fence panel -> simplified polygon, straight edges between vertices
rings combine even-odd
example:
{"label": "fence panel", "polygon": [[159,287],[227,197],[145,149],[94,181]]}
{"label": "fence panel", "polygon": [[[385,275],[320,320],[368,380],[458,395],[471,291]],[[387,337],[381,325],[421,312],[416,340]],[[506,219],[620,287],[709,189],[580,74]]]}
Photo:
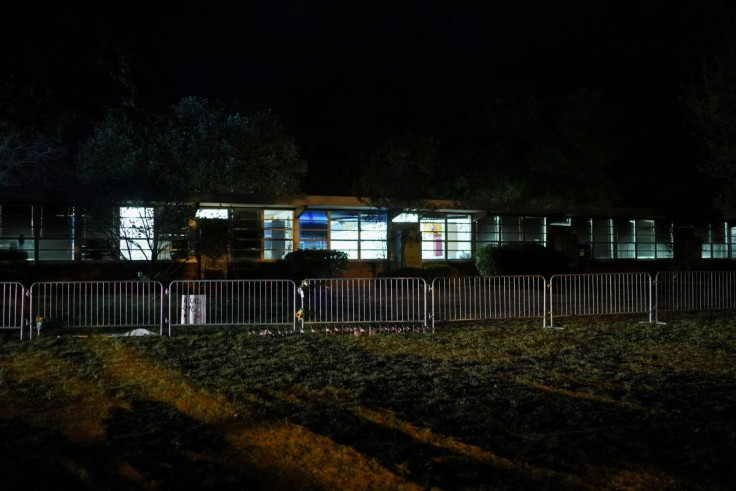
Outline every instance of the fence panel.
{"label": "fence panel", "polygon": [[736,272],[720,271],[687,271],[683,272],[658,272],[655,277],[656,307],[656,312],[663,311],[732,310],[736,308]]}
{"label": "fence panel", "polygon": [[539,317],[544,319],[546,312],[546,282],[543,276],[487,276],[483,277],[471,277],[437,278],[432,281],[432,322],[439,321],[455,321],[506,318],[530,318]]}
{"label": "fence panel", "polygon": [[198,280],[196,281],[175,281],[170,284],[168,291],[169,305],[168,320],[170,336],[173,326],[196,325],[202,326],[211,325],[285,326],[293,331],[296,325],[297,300],[295,282],[288,280]]}
{"label": "fence panel", "polygon": [[649,322],[652,322],[652,285],[651,276],[647,273],[608,273],[604,274],[581,274],[559,275],[552,276],[550,282],[550,307],[549,316],[550,326],[554,326],[553,316],[592,315],[635,313],[649,313]]}
{"label": "fence panel", "polygon": [[42,317],[46,325],[64,328],[80,328],[157,327],[162,335],[163,323],[163,287],[160,282],[146,281],[95,281],[93,282],[43,282],[31,284],[30,293],[30,314],[32,318]]}
{"label": "fence panel", "polygon": [[0,329],[5,330],[19,330],[21,340],[23,337],[23,330],[25,319],[25,289],[22,284],[14,282],[0,283]]}
{"label": "fence panel", "polygon": [[303,282],[301,288],[303,314],[302,321],[307,324],[372,323],[385,324],[420,323],[426,328],[427,322],[427,284],[422,278],[336,278],[334,279],[308,279]]}

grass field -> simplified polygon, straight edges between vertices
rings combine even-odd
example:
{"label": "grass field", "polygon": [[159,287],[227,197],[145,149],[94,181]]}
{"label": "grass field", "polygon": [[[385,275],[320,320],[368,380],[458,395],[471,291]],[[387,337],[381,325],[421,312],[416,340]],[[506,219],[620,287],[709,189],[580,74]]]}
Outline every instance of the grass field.
{"label": "grass field", "polygon": [[17,332],[2,334],[0,348],[0,455],[3,489],[427,489],[735,489],[736,480],[736,321],[724,315],[683,314],[666,319],[667,325],[641,324],[638,317],[563,318],[565,330],[542,329],[540,321],[496,321],[483,324],[440,326],[434,334],[308,334],[285,337],[262,337],[229,328],[167,337],[111,337],[100,332],[86,336],[47,331],[31,341],[18,341]]}

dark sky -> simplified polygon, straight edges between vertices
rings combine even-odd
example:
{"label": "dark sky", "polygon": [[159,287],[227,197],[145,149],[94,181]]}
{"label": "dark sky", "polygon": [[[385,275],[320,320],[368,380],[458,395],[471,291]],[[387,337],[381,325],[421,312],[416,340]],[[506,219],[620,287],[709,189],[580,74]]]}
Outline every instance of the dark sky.
{"label": "dark sky", "polygon": [[202,2],[184,2],[168,22],[181,94],[244,99],[272,108],[296,135],[313,169],[334,168],[353,148],[369,149],[387,137],[408,131],[432,134],[441,140],[461,126],[464,119],[498,97],[564,95],[583,87],[600,89],[606,99],[617,105],[630,129],[630,145],[640,149],[635,166],[647,165],[662,173],[691,163],[674,161],[690,154],[677,146],[690,131],[684,125],[680,101],[683,85],[696,76],[702,57],[711,51],[726,12],[721,2],[683,1],[546,1],[516,0],[479,2],[442,1],[402,2],[245,2],[226,8],[214,8]]}
{"label": "dark sky", "polygon": [[63,51],[94,52],[101,59],[116,51],[119,38],[145,68],[144,83],[176,99],[188,95],[253,103],[273,110],[296,137],[312,169],[308,192],[337,192],[321,185],[319,177],[329,170],[335,183],[340,184],[338,168],[388,138],[409,131],[448,140],[457,133],[469,116],[499,97],[562,96],[584,87],[600,90],[605,100],[615,105],[623,118],[631,168],[648,169],[654,175],[694,165],[680,101],[683,87],[696,77],[704,56],[711,54],[723,37],[729,2],[719,0],[561,1],[536,0],[442,1],[250,1],[108,2],[102,12],[98,3],[31,0],[19,3],[23,16],[8,15],[12,25],[3,32],[4,52],[16,57],[9,66],[35,71],[34,57],[46,51],[52,66],[37,73],[83,102],[95,84],[94,65],[76,73],[68,68]]}

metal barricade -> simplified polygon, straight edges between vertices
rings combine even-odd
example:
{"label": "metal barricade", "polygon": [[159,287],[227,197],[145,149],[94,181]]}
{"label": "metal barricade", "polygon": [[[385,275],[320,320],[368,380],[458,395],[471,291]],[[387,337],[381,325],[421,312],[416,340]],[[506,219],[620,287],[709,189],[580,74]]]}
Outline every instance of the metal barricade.
{"label": "metal barricade", "polygon": [[42,325],[46,325],[64,328],[82,328],[157,327],[161,336],[163,327],[163,287],[161,283],[153,281],[94,281],[92,282],[42,282],[31,284],[30,293],[31,336],[34,327],[39,334]]}
{"label": "metal barricade", "polygon": [[655,277],[656,306],[655,317],[658,323],[658,311],[678,311],[729,310],[736,309],[736,272],[722,271],[680,271],[678,272],[658,272]]}
{"label": "metal barricade", "polygon": [[542,318],[544,323],[546,312],[546,282],[543,276],[500,276],[435,278],[431,283],[432,301],[431,316],[433,329],[435,321],[456,321],[510,318]]}
{"label": "metal barricade", "polygon": [[0,283],[0,329],[5,330],[19,330],[21,340],[23,337],[23,329],[25,322],[25,303],[26,291],[22,284],[15,282]]}
{"label": "metal barricade", "polygon": [[554,316],[621,314],[647,313],[649,317],[648,322],[652,322],[652,283],[651,276],[647,273],[608,273],[604,274],[583,274],[553,275],[550,280],[550,293],[549,328],[554,326]]}
{"label": "metal barricade", "polygon": [[301,322],[308,324],[342,324],[363,323],[386,324],[421,324],[425,329],[427,325],[427,283],[420,278],[336,278],[334,279],[308,279],[303,281],[299,290],[302,297]]}
{"label": "metal barricade", "polygon": [[296,325],[297,304],[295,282],[288,280],[203,280],[189,281],[180,280],[171,282],[168,289],[169,306],[168,317],[169,336],[174,326],[196,325],[200,326],[215,325],[285,326],[294,332]]}

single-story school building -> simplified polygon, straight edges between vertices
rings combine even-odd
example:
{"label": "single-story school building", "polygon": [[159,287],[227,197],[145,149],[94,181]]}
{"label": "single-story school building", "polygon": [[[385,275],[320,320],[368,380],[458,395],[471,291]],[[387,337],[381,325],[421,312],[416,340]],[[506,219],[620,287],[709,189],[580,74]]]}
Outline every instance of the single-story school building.
{"label": "single-story school building", "polygon": [[[264,264],[277,262],[290,252],[299,249],[341,250],[347,254],[354,275],[375,274],[397,249],[391,246],[397,230],[412,234],[415,239],[407,242],[402,252],[404,265],[418,267],[437,261],[471,268],[475,253],[480,247],[524,243],[538,243],[565,253],[572,267],[614,271],[624,263],[643,265],[648,262],[673,261],[678,253],[703,261],[736,259],[736,224],[706,219],[700,223],[680,223],[653,210],[607,207],[551,207],[483,205],[472,205],[436,200],[429,211],[393,213],[371,207],[356,197],[317,196],[298,196],[289,199],[262,201],[203,195],[196,205],[196,217],[222,221],[227,224],[228,242],[224,262],[228,277],[248,274]],[[74,278],[74,268],[81,265],[149,260],[153,252],[143,230],[155,227],[153,209],[122,204],[114,210],[113,230],[104,235],[88,226],[87,213],[73,202],[50,193],[14,188],[0,188],[0,263],[64,266],[68,278]],[[184,226],[180,235],[165,237],[158,253],[158,261],[194,261],[186,252],[191,236]],[[677,237],[685,232],[696,252],[677,251]],[[196,227],[196,218],[189,224]]]}

